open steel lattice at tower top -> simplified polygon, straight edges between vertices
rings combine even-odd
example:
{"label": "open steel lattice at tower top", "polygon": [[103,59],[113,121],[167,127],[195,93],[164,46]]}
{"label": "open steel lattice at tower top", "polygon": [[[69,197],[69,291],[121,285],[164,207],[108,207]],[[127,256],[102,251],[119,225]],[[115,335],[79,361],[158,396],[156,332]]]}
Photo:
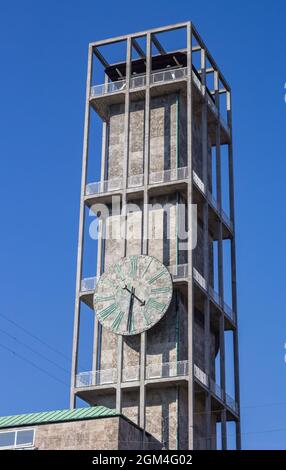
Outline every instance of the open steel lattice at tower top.
{"label": "open steel lattice at tower top", "polygon": [[[207,449],[240,447],[239,375],[238,358],[237,314],[231,95],[230,87],[191,21],[95,42],[89,45],[82,171],[71,391],[71,407],[75,407],[77,396],[91,405],[100,405],[115,409],[147,431],[169,449]],[[94,314],[93,301],[94,291],[101,275],[118,260],[132,255],[151,255],[167,267],[172,277],[173,295],[169,308],[161,320],[149,329],[133,336],[119,335],[105,328]],[[79,370],[79,344],[81,340],[80,321],[83,314],[93,320],[93,334],[90,370]],[[87,214],[91,209],[99,216],[98,205],[107,206],[108,216],[99,220],[99,237],[95,253],[87,252],[88,239]],[[100,152],[93,152],[93,118],[100,118],[102,127],[102,143]],[[111,211],[114,196],[121,209],[132,203],[137,207],[118,215]],[[85,256],[94,256],[92,272],[84,273]],[[96,182],[90,175],[101,157],[101,173]],[[186,245],[178,228],[184,218],[188,236]],[[116,232],[118,224],[123,225],[126,237],[104,236]],[[191,249],[196,239],[196,247]]]}

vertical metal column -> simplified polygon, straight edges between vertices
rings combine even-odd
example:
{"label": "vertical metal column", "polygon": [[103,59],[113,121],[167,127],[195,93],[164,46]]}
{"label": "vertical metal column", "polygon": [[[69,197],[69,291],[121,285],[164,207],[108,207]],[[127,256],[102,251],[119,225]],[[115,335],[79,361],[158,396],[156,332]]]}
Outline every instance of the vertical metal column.
{"label": "vertical metal column", "polygon": [[[126,85],[125,98],[124,121],[124,146],[123,169],[122,201],[120,224],[121,231],[123,222],[123,244],[122,257],[126,256],[126,237],[127,213],[126,209],[127,199],[126,195],[128,183],[128,173],[129,151],[129,131],[130,109],[130,92],[129,94],[130,86],[131,62],[131,38],[130,35],[127,39],[126,66]],[[123,363],[123,354],[124,340],[122,336],[118,334],[117,339],[118,343],[117,360],[117,374],[116,397],[116,408],[119,413],[121,413],[122,407],[122,391],[121,387]]]}
{"label": "vertical metal column", "polygon": [[[143,213],[142,254],[148,255],[149,215],[148,205],[149,201],[148,189],[149,179],[149,162],[150,140],[150,82],[152,63],[151,34],[149,31],[146,35],[146,81],[145,102],[144,145],[144,160],[143,171],[144,175],[143,202]],[[146,360],[147,336],[146,332],[142,332],[140,339],[140,400],[139,423],[141,428],[145,430],[146,422],[146,399],[145,378]]]}
{"label": "vertical metal column", "polygon": [[[224,296],[223,271],[223,247],[221,209],[222,211],[222,196],[221,173],[220,128],[219,90],[219,75],[217,70],[214,71],[214,80],[215,100],[218,111],[218,116],[216,122],[216,172],[217,200],[220,217],[218,223],[218,281],[219,295],[223,306]],[[226,383],[225,376],[225,343],[224,332],[225,328],[224,325],[224,312],[222,311],[220,316],[219,327],[220,362],[220,385],[225,398],[225,388]],[[226,412],[225,407],[221,413],[221,430],[222,448],[224,451],[227,447]]]}
{"label": "vertical metal column", "polygon": [[238,405],[238,409],[239,419],[236,423],[236,446],[237,450],[241,450],[240,411],[240,395],[239,372],[239,361],[238,338],[237,308],[237,297],[236,274],[236,258],[235,235],[235,219],[234,196],[234,181],[233,158],[232,129],[232,120],[231,97],[230,91],[227,91],[227,118],[230,131],[230,142],[228,148],[229,170],[229,190],[230,212],[230,218],[233,224],[233,236],[231,240],[231,265],[232,287],[232,309],[234,313],[235,311],[236,326],[233,332],[234,367],[235,396],[235,400]]}
{"label": "vertical metal column", "polygon": [[[97,319],[97,318],[94,312],[94,329],[93,352],[92,366],[93,374],[93,384],[96,385],[96,371],[98,367],[99,349],[99,342],[102,333],[102,329],[100,324]],[[105,228],[103,220],[98,220],[98,229],[97,252],[97,262],[96,275],[98,279],[102,273],[104,252],[103,247],[103,240]],[[103,121],[102,128],[102,137],[101,160],[101,186],[103,191],[106,176],[107,152],[107,140],[108,126],[106,121]],[[108,81],[108,77],[105,73],[105,85],[107,86]]]}
{"label": "vertical metal column", "polygon": [[[203,174],[203,179],[206,198],[203,204],[203,234],[204,274],[205,282],[206,280],[207,291],[204,302],[204,336],[205,354],[204,358],[206,375],[210,380],[210,299],[209,288],[210,284],[209,265],[209,226],[208,222],[209,216],[209,210],[207,197],[208,191],[208,138],[207,115],[206,86],[206,52],[203,47],[201,50],[201,69],[202,91],[204,98],[202,105],[201,121],[202,129],[202,152]],[[206,440],[206,449],[211,448],[211,401],[210,390],[205,393],[205,408]]]}
{"label": "vertical metal column", "polygon": [[74,320],[73,341],[71,376],[71,383],[70,406],[71,408],[75,408],[75,385],[78,361],[78,349],[80,320],[80,294],[82,273],[83,257],[84,229],[85,211],[84,200],[87,172],[88,148],[90,117],[90,106],[89,102],[92,72],[92,62],[93,50],[92,46],[89,46],[88,55],[88,64],[87,73],[86,92],[85,115],[83,144],[82,167],[81,190],[80,202],[79,225],[77,256],[76,288],[76,294]]}
{"label": "vertical metal column", "polygon": [[192,450],[194,446],[194,360],[193,353],[194,349],[193,340],[194,311],[193,292],[193,254],[192,249],[193,229],[192,212],[193,190],[192,150],[192,122],[193,118],[192,93],[192,25],[190,21],[187,25],[187,69],[188,73],[187,86],[187,144],[188,184],[188,192],[187,196],[188,212],[188,362],[189,366],[188,377],[188,446],[189,450]]}

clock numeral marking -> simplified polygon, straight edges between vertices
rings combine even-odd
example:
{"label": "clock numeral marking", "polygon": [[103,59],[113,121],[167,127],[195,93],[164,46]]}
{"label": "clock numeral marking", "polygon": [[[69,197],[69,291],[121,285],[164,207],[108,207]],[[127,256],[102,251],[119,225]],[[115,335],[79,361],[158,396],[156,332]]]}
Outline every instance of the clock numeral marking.
{"label": "clock numeral marking", "polygon": [[150,318],[148,314],[147,315],[145,311],[143,311],[143,315],[145,323],[147,327],[151,325],[152,323]]}
{"label": "clock numeral marking", "polygon": [[114,268],[117,273],[123,282],[124,280],[125,282],[125,277],[119,265],[117,263]]}
{"label": "clock numeral marking", "polygon": [[149,262],[142,274],[142,279],[148,270],[153,260],[153,257]]}
{"label": "clock numeral marking", "polygon": [[114,283],[108,278],[106,276],[106,279],[105,277],[103,281],[102,279],[102,284],[105,285],[107,285],[111,287],[114,287]]}
{"label": "clock numeral marking", "polygon": [[165,274],[166,274],[166,272],[164,268],[163,270],[162,270],[157,273],[151,278],[150,277],[149,284],[153,284],[154,282]]}
{"label": "clock numeral marking", "polygon": [[101,301],[105,302],[103,301],[108,301],[116,299],[115,298],[115,296],[113,295],[107,296],[103,296],[95,295],[95,301],[99,302]]}
{"label": "clock numeral marking", "polygon": [[137,272],[137,257],[132,257],[131,260],[131,264],[130,275],[133,279],[134,278]]}
{"label": "clock numeral marking", "polygon": [[167,304],[158,301],[154,299],[150,298],[147,303],[147,308],[151,308],[157,310],[161,312],[165,309],[166,305]]}
{"label": "clock numeral marking", "polygon": [[101,319],[105,320],[107,318],[118,309],[118,304],[116,303],[114,303],[109,306],[100,311],[99,310],[99,315]]}
{"label": "clock numeral marking", "polygon": [[124,315],[124,312],[122,311],[120,311],[114,320],[111,327],[115,330],[117,331],[119,327],[121,322]]}
{"label": "clock numeral marking", "polygon": [[151,289],[151,293],[154,294],[167,293],[171,292],[171,288],[169,287],[160,287],[158,288],[153,288]]}

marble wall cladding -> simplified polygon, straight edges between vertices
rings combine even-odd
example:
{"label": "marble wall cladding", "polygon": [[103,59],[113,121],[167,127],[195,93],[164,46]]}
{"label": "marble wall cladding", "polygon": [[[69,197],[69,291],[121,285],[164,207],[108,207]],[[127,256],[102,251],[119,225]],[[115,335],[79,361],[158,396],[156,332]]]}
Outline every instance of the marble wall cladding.
{"label": "marble wall cladding", "polygon": [[177,236],[177,194],[171,194],[163,196],[150,198],[149,225],[149,231],[148,244],[149,254],[155,257],[167,266],[172,266],[177,264],[178,249]]}
{"label": "marble wall cladding", "polygon": [[107,179],[112,179],[121,178],[123,175],[124,142],[124,111],[125,107],[124,104],[115,104],[110,107],[109,131],[108,136],[108,149],[107,172]]}
{"label": "marble wall cladding", "polygon": [[103,327],[100,331],[101,333],[101,344],[99,360],[99,369],[112,369],[117,367],[118,349],[118,335],[112,333]]}
{"label": "marble wall cladding", "polygon": [[[186,98],[181,92],[152,98],[150,113],[150,173],[187,166],[187,123]],[[183,385],[152,388],[147,388],[146,403],[146,429],[170,449],[187,448],[188,424],[187,420],[188,400],[187,389]],[[188,360],[188,321],[186,296],[179,291],[175,291],[169,309],[161,321],[146,333],[146,361],[147,367],[153,364]],[[187,250],[181,251],[177,240],[178,220],[177,201],[181,202],[179,194],[174,191],[173,193],[151,198],[149,202],[153,206],[149,214],[148,227],[149,232],[148,253],[157,258],[167,266],[187,263]],[[121,178],[123,174],[124,142],[124,105],[111,105],[110,110],[107,175],[109,179]],[[144,101],[130,102],[130,113],[128,175],[129,179],[143,174],[144,148]],[[126,230],[127,236],[126,255],[141,254],[142,246],[142,201],[136,200],[138,207],[128,214]],[[103,329],[101,341],[100,368],[117,368],[118,346],[118,339],[116,335]],[[140,359],[140,335],[123,339],[123,368],[131,368],[135,375]],[[193,136],[193,169],[203,180],[201,116],[198,112],[194,115]],[[203,369],[205,352],[203,314],[195,315],[194,334],[194,362]],[[124,390],[122,397],[123,413],[138,424],[139,389],[131,392]],[[105,268],[124,254],[124,242],[122,238],[112,239],[105,240]],[[203,231],[201,221],[198,225],[197,247],[194,251],[194,265],[200,273],[204,275]],[[215,358],[217,341],[215,334],[211,331],[211,375],[215,377]],[[117,231],[120,224],[119,216],[109,217],[107,229]],[[208,142],[208,186],[212,187],[211,147]],[[213,279],[213,243],[210,235],[209,243],[210,259],[210,279]],[[205,422],[198,418],[196,422],[197,436],[203,435]],[[197,402],[198,412],[204,409],[204,403]],[[109,402],[115,399],[113,395]]]}
{"label": "marble wall cladding", "polygon": [[217,415],[216,413],[212,413],[210,421],[210,431],[208,435],[207,430],[207,420],[209,417],[206,412],[205,401],[205,397],[203,393],[197,393],[195,397],[194,416],[194,449],[197,450],[206,450],[204,449],[215,450],[216,448],[216,429]]}
{"label": "marble wall cladding", "polygon": [[123,256],[124,246],[124,241],[121,236],[122,224],[122,219],[120,215],[111,215],[106,219],[105,228],[104,253],[104,270],[105,270],[116,261]]}
{"label": "marble wall cladding", "polygon": [[173,362],[177,362],[177,332],[176,328],[177,316],[177,308],[175,300],[175,296],[174,295],[171,304],[167,312],[164,316],[154,327],[147,331],[146,365]]}
{"label": "marble wall cladding", "polygon": [[178,104],[179,110],[178,112],[179,116],[179,129],[178,150],[178,159],[179,167],[184,167],[188,165],[187,156],[187,104],[186,97],[182,92],[179,96]]}
{"label": "marble wall cladding", "polygon": [[178,106],[179,98],[177,94],[172,94],[164,96],[153,98],[151,102],[150,119],[150,172],[156,172],[167,169],[176,168],[178,159],[178,148],[177,144],[178,138]]}
{"label": "marble wall cladding", "polygon": [[143,166],[144,144],[144,128],[145,108],[145,104],[143,100],[138,102],[130,102],[130,112],[129,135],[129,149],[128,172],[128,176],[141,175],[143,172]]}
{"label": "marble wall cladding", "polygon": [[133,422],[138,425],[139,425],[139,395],[138,390],[134,391],[128,391],[124,390],[122,394],[122,413],[126,416]]}
{"label": "marble wall cladding", "polygon": [[159,385],[158,388],[153,388],[147,389],[146,398],[146,427],[147,431],[160,441],[165,449],[177,449],[177,424],[178,402],[178,386],[159,388]]}
{"label": "marble wall cladding", "polygon": [[37,426],[35,437],[35,447],[41,450],[84,450],[107,449],[114,450],[118,449],[119,423],[119,417],[109,418],[60,423],[54,423]]}
{"label": "marble wall cladding", "polygon": [[142,206],[142,201],[129,201],[128,204],[127,224],[126,231],[126,256],[137,255],[141,254],[142,250],[142,223],[143,219]]}
{"label": "marble wall cladding", "polygon": [[[196,308],[194,318],[194,362],[201,370],[205,371],[205,349],[206,347],[204,339],[204,314]],[[209,346],[210,350],[210,375],[214,380],[215,376],[215,359],[217,351],[218,337],[216,332],[211,327],[210,334],[210,342]]]}
{"label": "marble wall cladding", "polygon": [[[186,166],[187,160],[186,101],[179,93],[152,98],[150,110],[150,173],[176,168],[178,166]],[[124,140],[124,104],[117,104],[110,107],[108,150],[107,179],[115,179],[123,176]],[[129,138],[128,177],[143,174],[144,144],[144,131],[145,105],[144,101],[130,102]]]}

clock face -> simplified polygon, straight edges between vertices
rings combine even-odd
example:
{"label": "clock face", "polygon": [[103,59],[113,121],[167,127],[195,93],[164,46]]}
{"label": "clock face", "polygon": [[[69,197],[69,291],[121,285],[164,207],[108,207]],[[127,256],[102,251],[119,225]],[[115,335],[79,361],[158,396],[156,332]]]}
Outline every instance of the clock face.
{"label": "clock face", "polygon": [[171,301],[173,288],[171,276],[167,268],[155,258],[150,256],[138,255],[123,258],[113,265],[109,267],[107,271],[101,275],[95,289],[94,298],[94,308],[99,322],[106,328],[117,334],[126,335],[133,335],[138,334],[148,329],[158,322],[163,317],[169,306]]}

